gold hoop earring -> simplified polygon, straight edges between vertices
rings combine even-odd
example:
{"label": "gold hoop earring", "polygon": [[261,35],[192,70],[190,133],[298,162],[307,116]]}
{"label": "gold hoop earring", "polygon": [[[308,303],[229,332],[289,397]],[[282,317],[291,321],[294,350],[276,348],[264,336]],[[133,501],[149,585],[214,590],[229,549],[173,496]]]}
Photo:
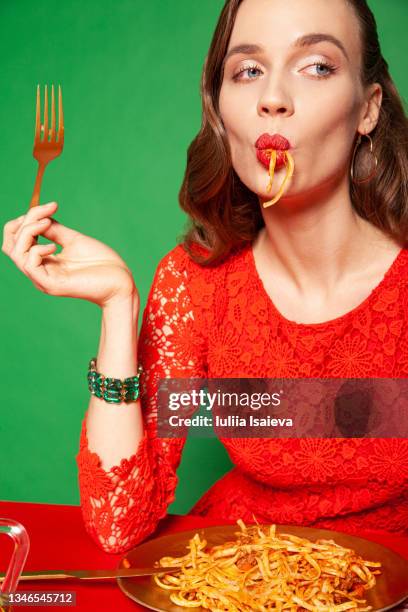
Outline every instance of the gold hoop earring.
{"label": "gold hoop earring", "polygon": [[[356,184],[361,184],[365,183],[369,181],[376,175],[378,167],[378,160],[376,156],[373,152],[373,142],[371,136],[367,134],[363,135],[359,134],[359,136],[354,148],[353,154],[350,171],[351,177],[352,182]],[[356,179],[355,177],[354,166],[356,154],[359,147],[362,141],[362,136],[366,136],[370,142],[370,153],[374,160],[373,169],[370,174],[362,179]]]}

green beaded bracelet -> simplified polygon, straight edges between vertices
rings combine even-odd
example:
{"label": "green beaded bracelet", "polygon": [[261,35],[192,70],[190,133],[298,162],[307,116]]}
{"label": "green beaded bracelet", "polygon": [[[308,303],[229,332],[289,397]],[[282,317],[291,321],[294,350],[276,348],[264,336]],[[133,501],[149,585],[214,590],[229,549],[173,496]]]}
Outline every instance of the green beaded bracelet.
{"label": "green beaded bracelet", "polygon": [[102,374],[96,371],[96,356],[89,361],[87,380],[88,378],[88,387],[91,393],[109,403],[116,403],[136,401],[139,396],[139,377],[142,370],[142,366],[138,365],[138,375],[126,378],[123,380],[116,378],[106,377]]}

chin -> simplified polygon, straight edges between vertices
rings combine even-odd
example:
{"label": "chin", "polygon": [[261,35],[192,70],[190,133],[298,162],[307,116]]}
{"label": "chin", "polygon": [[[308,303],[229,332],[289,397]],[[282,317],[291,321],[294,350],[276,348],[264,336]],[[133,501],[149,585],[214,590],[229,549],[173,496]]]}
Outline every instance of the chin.
{"label": "chin", "polygon": [[244,173],[239,174],[235,169],[236,174],[244,185],[260,199],[263,201],[270,201],[279,191],[280,186],[285,176],[285,168],[280,168],[275,171],[274,179],[271,192],[266,190],[269,180],[269,173],[263,166],[259,164],[254,169],[254,173],[248,176],[248,167]]}
{"label": "chin", "polygon": [[265,201],[270,200],[278,194],[282,180],[281,175],[278,171],[275,175],[275,179],[273,182],[272,189],[268,192],[266,188],[268,184],[268,177],[260,179],[257,183],[255,190],[258,196]]}

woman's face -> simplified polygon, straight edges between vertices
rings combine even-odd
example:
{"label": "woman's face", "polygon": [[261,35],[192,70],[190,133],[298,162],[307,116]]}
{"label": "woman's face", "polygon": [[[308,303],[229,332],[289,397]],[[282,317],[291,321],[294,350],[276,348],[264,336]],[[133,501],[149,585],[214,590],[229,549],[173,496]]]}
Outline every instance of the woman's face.
{"label": "woman's face", "polygon": [[[294,176],[286,192],[287,196],[313,195],[316,190],[332,189],[348,176],[351,150],[357,130],[367,133],[375,126],[381,99],[368,103],[369,97],[360,80],[361,60],[361,45],[358,19],[346,0],[243,0],[238,10],[224,64],[224,72],[219,101],[219,108],[230,146],[233,166],[243,183],[263,201],[270,200],[278,191],[286,172],[285,167],[276,170],[272,190],[267,193],[268,169],[257,159],[255,142],[262,133],[283,135],[289,142],[295,165]],[[233,49],[242,45],[253,47],[246,49]]]}

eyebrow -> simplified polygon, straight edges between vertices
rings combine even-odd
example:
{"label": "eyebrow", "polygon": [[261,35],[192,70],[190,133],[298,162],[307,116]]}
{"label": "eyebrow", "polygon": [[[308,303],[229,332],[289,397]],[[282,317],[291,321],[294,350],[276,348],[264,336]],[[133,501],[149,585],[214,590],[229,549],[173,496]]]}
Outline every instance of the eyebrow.
{"label": "eyebrow", "polygon": [[[321,42],[330,42],[337,46],[349,61],[349,57],[343,44],[338,38],[330,34],[322,33],[310,33],[300,37],[293,42],[291,46],[298,48],[308,47]],[[264,52],[264,48],[256,44],[242,43],[244,44],[237,45],[231,48],[226,55],[224,59],[224,64],[232,55],[239,54],[243,54],[260,53]]]}

